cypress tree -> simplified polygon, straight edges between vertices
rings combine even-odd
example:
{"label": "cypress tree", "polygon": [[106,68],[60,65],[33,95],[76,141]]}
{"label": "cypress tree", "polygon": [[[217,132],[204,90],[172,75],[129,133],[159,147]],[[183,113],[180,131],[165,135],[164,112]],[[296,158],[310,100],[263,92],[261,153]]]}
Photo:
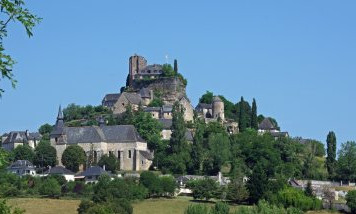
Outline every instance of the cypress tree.
{"label": "cypress tree", "polygon": [[170,141],[171,151],[173,153],[179,153],[183,151],[186,146],[186,141],[185,134],[186,130],[184,118],[184,108],[177,102],[173,105],[172,114],[172,132]]}
{"label": "cypress tree", "polygon": [[174,70],[175,74],[178,74],[178,66],[176,58],[174,61]]}
{"label": "cypress tree", "polygon": [[244,99],[242,96],[239,104],[239,129],[242,133],[247,127],[246,122],[246,112],[244,103],[245,103]]}
{"label": "cypress tree", "polygon": [[257,112],[257,105],[255,99],[253,99],[252,106],[251,121],[251,128],[255,129],[256,131],[258,128]]}
{"label": "cypress tree", "polygon": [[327,136],[327,141],[326,139],[327,145],[327,153],[326,164],[328,172],[330,177],[332,177],[335,175],[336,157],[336,137],[334,132],[332,131],[330,131]]}

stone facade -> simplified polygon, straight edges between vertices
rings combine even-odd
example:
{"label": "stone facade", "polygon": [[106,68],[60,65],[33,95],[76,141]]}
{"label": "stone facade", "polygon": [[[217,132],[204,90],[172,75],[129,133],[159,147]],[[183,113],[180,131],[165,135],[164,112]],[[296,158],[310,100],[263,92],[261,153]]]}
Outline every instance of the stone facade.
{"label": "stone facade", "polygon": [[152,163],[153,155],[147,148],[147,144],[138,134],[134,126],[130,125],[123,125],[109,126],[103,125],[97,126],[75,127],[68,127],[64,126],[62,111],[60,109],[55,127],[50,136],[51,145],[55,147],[57,152],[57,158],[59,165],[63,165],[61,161],[63,153],[68,146],[73,145],[77,145],[83,148],[87,157],[92,153],[94,157],[94,162],[98,162],[103,155],[112,153],[120,162],[120,170],[136,171],[143,170],[148,170]]}

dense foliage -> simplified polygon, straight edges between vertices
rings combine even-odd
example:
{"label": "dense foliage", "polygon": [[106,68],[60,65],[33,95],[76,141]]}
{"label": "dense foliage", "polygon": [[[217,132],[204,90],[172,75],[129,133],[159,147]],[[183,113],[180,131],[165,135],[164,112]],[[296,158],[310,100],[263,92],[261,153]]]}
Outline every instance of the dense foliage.
{"label": "dense foliage", "polygon": [[35,153],[33,164],[37,166],[44,167],[46,168],[50,166],[51,167],[55,166],[57,163],[56,149],[52,146],[50,144],[48,141],[41,141],[37,146],[34,151]]}
{"label": "dense foliage", "polygon": [[107,118],[108,117],[113,113],[108,109],[102,106],[103,105],[95,106],[88,105],[86,106],[81,106],[73,104],[69,104],[66,108],[63,109],[64,120],[68,126],[79,126],[94,125],[98,125],[98,118],[101,117]]}
{"label": "dense foliage", "polygon": [[85,164],[86,158],[85,152],[84,151],[80,146],[76,145],[69,145],[64,151],[62,155],[62,160],[61,160],[64,166],[68,169],[74,172],[80,171],[79,170],[80,165]]}
{"label": "dense foliage", "polygon": [[98,163],[98,164],[100,167],[104,167],[105,165],[105,170],[110,171],[114,173],[119,169],[120,163],[119,165],[119,160],[114,156],[115,155],[111,153],[108,155],[106,154],[102,156],[101,157]]}
{"label": "dense foliage", "polygon": [[334,177],[335,176],[336,158],[336,138],[335,133],[331,131],[331,132],[328,133],[326,142],[327,144],[327,153],[326,164],[328,172],[330,177]]}
{"label": "dense foliage", "polygon": [[352,190],[348,192],[346,196],[346,200],[347,202],[346,204],[350,207],[351,211],[352,214],[355,214],[356,212],[356,190]]}

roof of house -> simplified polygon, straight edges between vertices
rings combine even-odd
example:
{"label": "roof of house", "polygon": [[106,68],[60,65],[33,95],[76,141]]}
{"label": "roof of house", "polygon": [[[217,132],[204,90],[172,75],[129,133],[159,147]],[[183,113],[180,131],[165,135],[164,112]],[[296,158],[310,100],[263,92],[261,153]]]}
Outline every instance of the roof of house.
{"label": "roof of house", "polygon": [[165,129],[171,129],[172,123],[172,119],[165,119],[161,118],[163,119],[158,119],[158,120],[162,125],[164,130]]}
{"label": "roof of house", "polygon": [[134,93],[123,92],[122,95],[126,97],[126,99],[132,104],[140,105],[138,104],[140,104],[142,100],[140,94]]}
{"label": "roof of house", "polygon": [[173,106],[169,105],[163,105],[162,108],[162,112],[165,113],[172,112]]}
{"label": "roof of house", "polygon": [[112,94],[106,94],[103,99],[103,101],[107,102],[112,101],[117,101],[120,96],[120,93],[114,93]]}
{"label": "roof of house", "polygon": [[142,99],[143,98],[151,98],[151,93],[149,89],[144,87],[142,88],[141,88],[139,92]]}
{"label": "roof of house", "polygon": [[154,156],[153,153],[152,153],[148,151],[140,151],[140,154],[144,157],[149,160],[153,160]]}
{"label": "roof of house", "polygon": [[258,125],[258,129],[263,130],[272,130],[277,128],[272,124],[272,123],[269,118],[264,118],[264,120]]}
{"label": "roof of house", "polygon": [[67,169],[62,166],[56,166],[49,169],[49,170],[44,173],[47,174],[53,174],[68,175],[72,175],[76,174],[71,171]]}
{"label": "roof of house", "polygon": [[104,174],[112,175],[111,174],[111,173],[106,171],[102,168],[99,166],[93,166],[87,169],[83,172],[80,173],[76,176],[85,176],[83,177],[92,176],[98,176]]}
{"label": "roof of house", "polygon": [[73,127],[64,127],[64,132],[67,144],[85,143],[98,142],[120,143],[131,142],[145,142],[138,133],[133,125],[116,125],[114,126],[95,126]]}
{"label": "roof of house", "polygon": [[268,132],[274,137],[288,137],[289,135],[289,133],[287,132]]}
{"label": "roof of house", "polygon": [[199,103],[196,108],[197,109],[212,109],[212,104],[203,103]]}
{"label": "roof of house", "polygon": [[145,112],[160,112],[161,111],[161,107],[147,107],[143,109]]}
{"label": "roof of house", "polygon": [[35,169],[35,167],[30,161],[26,160],[18,160],[14,162],[7,168],[10,169]]}
{"label": "roof of house", "polygon": [[5,136],[6,138],[3,143],[5,144],[8,143],[24,143],[28,141],[29,140],[39,140],[43,137],[42,136],[40,133],[36,132],[32,133],[28,133],[27,131],[12,131]]}

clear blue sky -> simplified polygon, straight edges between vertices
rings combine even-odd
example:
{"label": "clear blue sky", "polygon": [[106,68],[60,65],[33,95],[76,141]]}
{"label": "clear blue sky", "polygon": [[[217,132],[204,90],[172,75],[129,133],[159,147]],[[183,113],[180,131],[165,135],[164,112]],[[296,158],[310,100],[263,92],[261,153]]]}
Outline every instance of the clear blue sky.
{"label": "clear blue sky", "polygon": [[200,96],[207,90],[223,95],[235,103],[243,96],[249,101],[256,97],[259,113],[276,118],[283,130],[289,131],[291,135],[317,139],[324,142],[329,130],[335,130],[339,144],[348,140],[356,140],[356,97],[355,93],[356,67],[356,0],[333,1],[326,0],[300,1],[273,0],[269,1],[149,1],[145,0],[139,1],[76,1],[63,0],[59,1],[28,1],[29,8],[44,19],[36,28],[32,39],[28,39],[20,26],[12,23],[9,32],[9,37],[5,41],[5,46],[18,63],[14,70],[18,85],[14,91],[7,83],[1,82],[6,91],[0,101],[0,133],[16,130],[28,130],[35,131],[42,124],[55,122],[58,105],[65,106],[69,103],[99,105],[105,94],[116,92],[124,85],[128,69],[128,57],[135,53],[145,56],[149,63],[164,63],[166,53],[171,63],[177,57],[180,71],[188,80],[187,94],[195,106]]}

